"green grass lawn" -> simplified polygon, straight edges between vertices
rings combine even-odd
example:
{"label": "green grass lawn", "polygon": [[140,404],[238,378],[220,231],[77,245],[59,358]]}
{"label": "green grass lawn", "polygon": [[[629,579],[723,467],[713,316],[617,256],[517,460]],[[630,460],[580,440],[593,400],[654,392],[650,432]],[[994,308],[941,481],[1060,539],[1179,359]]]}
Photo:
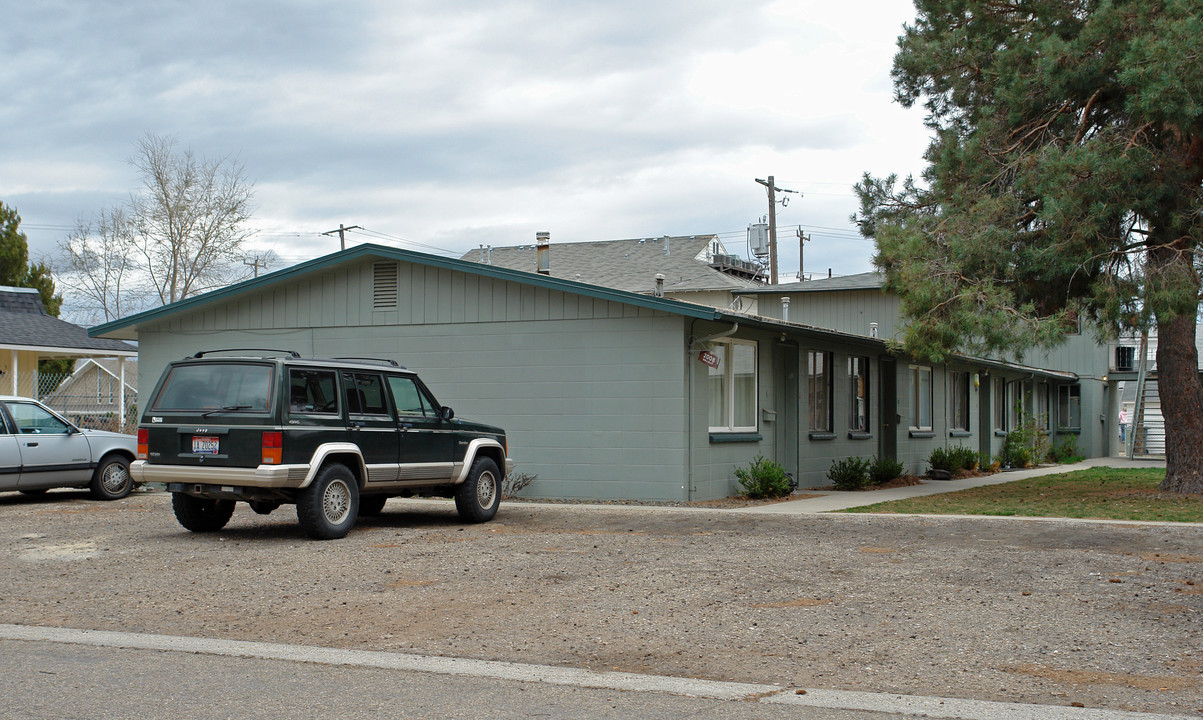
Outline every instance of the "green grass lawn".
{"label": "green grass lawn", "polygon": [[1159,492],[1158,485],[1164,477],[1164,470],[1094,468],[954,492],[874,504],[842,511],[858,513],[901,513],[1024,516],[1187,522],[1203,522],[1203,495],[1174,495]]}

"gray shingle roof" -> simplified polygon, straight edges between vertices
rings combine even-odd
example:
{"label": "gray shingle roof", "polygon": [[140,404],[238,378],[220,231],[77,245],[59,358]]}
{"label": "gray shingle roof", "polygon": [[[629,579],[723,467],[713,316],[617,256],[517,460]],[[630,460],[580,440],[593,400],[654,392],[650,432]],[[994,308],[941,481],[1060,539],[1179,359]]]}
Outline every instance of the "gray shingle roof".
{"label": "gray shingle roof", "polygon": [[[707,252],[717,237],[711,235],[566,243],[551,242],[550,247],[550,276],[635,293],[649,293],[653,291],[656,273],[665,274],[665,292],[680,292],[718,290],[735,291],[760,287],[759,283],[716,270],[708,265]],[[490,251],[477,249],[464,254],[461,259],[521,271],[537,273],[537,253],[535,244],[521,246],[495,247]]]}
{"label": "gray shingle roof", "polygon": [[15,348],[52,348],[58,350],[79,350],[81,355],[107,351],[125,354],[137,352],[135,347],[123,341],[89,337],[86,328],[58,319],[47,314],[36,289],[5,287],[0,286],[0,347]]}

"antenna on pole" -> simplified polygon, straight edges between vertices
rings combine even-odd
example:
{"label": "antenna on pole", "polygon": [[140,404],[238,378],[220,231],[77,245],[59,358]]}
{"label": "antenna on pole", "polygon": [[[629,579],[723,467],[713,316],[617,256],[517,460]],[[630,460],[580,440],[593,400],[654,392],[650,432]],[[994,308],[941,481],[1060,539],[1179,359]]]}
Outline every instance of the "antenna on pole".
{"label": "antenna on pole", "polygon": [[769,204],[769,232],[770,254],[770,285],[778,285],[778,271],[776,229],[776,207],[777,201],[776,192],[802,194],[797,191],[779,188],[775,185],[774,176],[770,175],[767,180],[759,179],[754,180],[767,188]]}
{"label": "antenna on pole", "polygon": [[340,239],[340,249],[344,251],[346,247],[345,242],[345,232],[349,230],[358,229],[364,229],[360,226],[355,225],[347,227],[345,227],[341,222],[337,230],[333,230],[321,233],[328,236],[338,232]]}

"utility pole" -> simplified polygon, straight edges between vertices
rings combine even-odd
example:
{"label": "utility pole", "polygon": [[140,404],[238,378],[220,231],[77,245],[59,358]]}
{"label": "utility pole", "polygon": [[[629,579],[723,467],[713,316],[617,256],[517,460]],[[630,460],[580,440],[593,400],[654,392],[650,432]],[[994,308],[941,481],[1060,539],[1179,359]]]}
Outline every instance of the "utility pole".
{"label": "utility pole", "polygon": [[255,255],[251,261],[243,259],[243,264],[253,268],[253,277],[257,279],[259,268],[267,269],[270,261],[270,257],[266,255]]}
{"label": "utility pole", "polygon": [[804,264],[803,260],[804,256],[804,243],[810,240],[810,236],[804,235],[804,234],[800,225],[797,231],[797,235],[799,242],[799,270],[798,279],[800,282],[805,281],[804,268]]}
{"label": "utility pole", "polygon": [[345,232],[349,230],[358,229],[364,229],[359,226],[344,227],[341,222],[338,229],[329,231],[322,233],[324,235],[331,235],[337,232],[340,238],[340,249],[344,251],[346,247],[345,242]]}
{"label": "utility pole", "polygon": [[[770,285],[778,284],[777,241],[776,234],[776,192],[801,194],[796,191],[775,187],[774,176],[770,175],[767,180],[756,179],[756,182],[765,186],[768,192],[769,208],[770,264]],[[783,206],[788,200],[783,199]]]}

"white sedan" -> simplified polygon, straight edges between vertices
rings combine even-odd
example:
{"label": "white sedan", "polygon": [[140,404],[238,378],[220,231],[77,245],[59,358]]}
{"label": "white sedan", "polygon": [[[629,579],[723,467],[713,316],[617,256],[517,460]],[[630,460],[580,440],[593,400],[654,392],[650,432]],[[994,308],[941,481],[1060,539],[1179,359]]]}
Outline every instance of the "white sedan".
{"label": "white sedan", "polygon": [[128,465],[136,457],[136,436],[103,431],[81,429],[35,400],[20,397],[0,396],[0,491],[13,490],[34,494],[61,487],[87,487],[95,498],[106,500],[119,499],[129,494],[134,485]]}

